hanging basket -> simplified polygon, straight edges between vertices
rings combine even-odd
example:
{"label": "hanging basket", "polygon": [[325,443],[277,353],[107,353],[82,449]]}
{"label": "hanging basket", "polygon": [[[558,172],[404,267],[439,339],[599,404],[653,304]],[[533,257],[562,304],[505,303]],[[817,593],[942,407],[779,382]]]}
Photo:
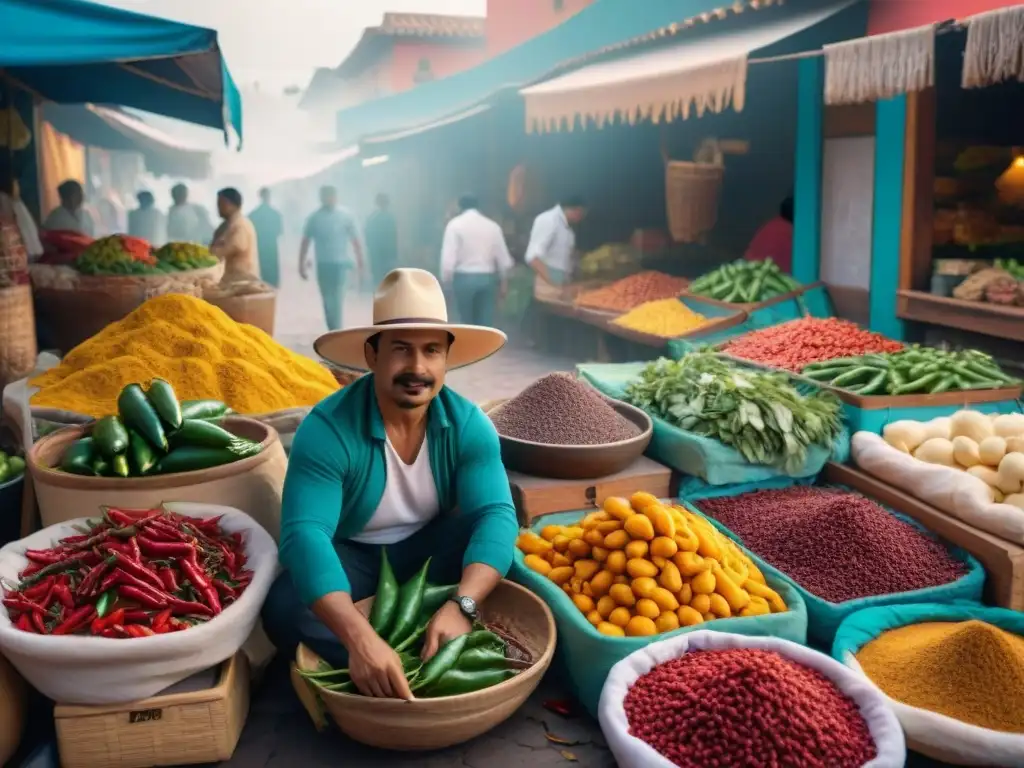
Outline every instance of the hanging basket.
{"label": "hanging basket", "polygon": [[716,140],[710,139],[704,142],[696,153],[694,161],[678,161],[665,158],[666,170],[666,201],[669,230],[674,241],[687,243],[698,242],[715,226],[724,173],[722,153]]}

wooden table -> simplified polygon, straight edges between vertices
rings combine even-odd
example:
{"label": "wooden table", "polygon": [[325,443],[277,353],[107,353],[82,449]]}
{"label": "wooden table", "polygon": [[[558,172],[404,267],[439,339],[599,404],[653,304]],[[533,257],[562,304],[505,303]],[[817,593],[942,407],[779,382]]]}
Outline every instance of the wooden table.
{"label": "wooden table", "polygon": [[595,508],[609,496],[629,496],[636,491],[646,491],[660,498],[671,497],[674,483],[672,470],[642,455],[629,467],[615,474],[602,478],[586,480],[572,480],[541,478],[513,472],[508,473],[510,485],[520,524],[526,526],[539,516],[560,512]]}
{"label": "wooden table", "polygon": [[829,482],[845,485],[866,495],[917,521],[939,536],[971,553],[982,563],[987,572],[985,599],[992,604],[1024,612],[1024,547],[978,529],[854,467],[831,463],[826,466],[824,478]]}

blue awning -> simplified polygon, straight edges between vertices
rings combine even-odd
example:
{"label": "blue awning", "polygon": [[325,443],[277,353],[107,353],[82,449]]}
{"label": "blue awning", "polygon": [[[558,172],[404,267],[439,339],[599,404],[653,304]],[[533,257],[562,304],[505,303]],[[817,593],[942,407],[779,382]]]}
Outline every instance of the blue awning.
{"label": "blue awning", "polygon": [[232,127],[241,141],[242,132],[241,98],[220,52],[216,31],[79,0],[0,0],[0,75],[44,99],[63,104],[85,103],[122,105],[224,130]]}
{"label": "blue awning", "polygon": [[592,4],[553,29],[475,67],[437,81],[422,84],[402,93],[374,100],[340,111],[337,116],[338,146],[345,146],[379,135],[408,131],[467,111],[506,89],[518,89],[555,73],[562,67],[589,55],[647,36],[674,33],[690,25],[716,21],[738,12],[756,12],[752,8],[777,5],[779,0],[760,0],[755,3],[738,0],[596,0]]}
{"label": "blue awning", "polygon": [[46,102],[42,109],[42,117],[56,129],[82,144],[106,150],[137,152],[142,155],[147,170],[155,176],[169,176],[201,180],[211,175],[211,153],[188,145],[139,118],[117,109],[92,105],[59,105]]}

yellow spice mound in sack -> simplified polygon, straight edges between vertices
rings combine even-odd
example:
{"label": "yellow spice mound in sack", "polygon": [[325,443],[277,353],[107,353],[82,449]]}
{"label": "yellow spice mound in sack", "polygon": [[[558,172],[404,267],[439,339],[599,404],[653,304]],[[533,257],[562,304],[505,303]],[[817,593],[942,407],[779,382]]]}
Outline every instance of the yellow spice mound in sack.
{"label": "yellow spice mound in sack", "polygon": [[1024,638],[982,621],[971,620],[962,622],[926,622],[889,630],[865,645],[855,656],[868,677],[891,698],[913,707],[929,710],[981,728],[1014,733],[1024,733]]}
{"label": "yellow spice mound in sack", "polygon": [[312,406],[339,388],[331,372],[316,362],[291,351],[254,326],[235,322],[222,310],[198,298],[182,294],[166,294],[148,301],[120,321],[112,324],[68,353],[60,365],[29,381],[41,390],[30,399],[33,406],[53,408],[98,417],[117,412],[116,398],[125,385],[161,377],[171,382],[180,400],[219,399],[241,414],[259,414],[300,406]]}

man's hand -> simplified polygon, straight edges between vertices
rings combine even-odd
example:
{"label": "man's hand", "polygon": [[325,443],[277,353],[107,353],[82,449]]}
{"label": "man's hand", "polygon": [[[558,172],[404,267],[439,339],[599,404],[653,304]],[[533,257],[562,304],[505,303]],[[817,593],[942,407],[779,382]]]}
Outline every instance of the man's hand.
{"label": "man's hand", "polygon": [[300,257],[299,262],[299,273],[302,280],[308,280],[309,274],[308,275],[309,268],[307,259],[304,257]]}
{"label": "man's hand", "polygon": [[398,654],[381,638],[372,630],[351,645],[349,652],[349,668],[351,679],[363,695],[381,698],[397,698],[410,700],[414,698],[404,672],[403,666]]}
{"label": "man's hand", "polygon": [[428,660],[436,654],[438,650],[448,642],[472,631],[472,625],[455,603],[449,601],[436,612],[428,625],[423,649],[421,657],[424,661]]}

